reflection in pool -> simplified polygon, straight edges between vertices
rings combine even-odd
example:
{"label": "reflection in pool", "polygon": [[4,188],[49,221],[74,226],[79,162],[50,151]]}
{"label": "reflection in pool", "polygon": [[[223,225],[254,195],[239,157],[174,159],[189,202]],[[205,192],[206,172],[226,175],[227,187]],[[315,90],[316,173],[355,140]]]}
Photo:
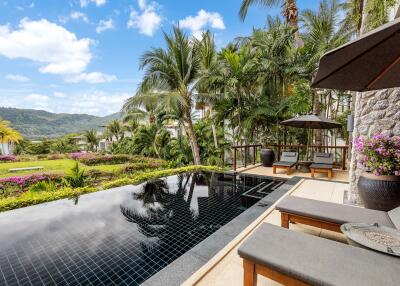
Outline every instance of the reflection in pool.
{"label": "reflection in pool", "polygon": [[7,212],[0,214],[0,285],[138,285],[177,258],[245,210],[241,203],[241,194],[264,179],[248,177],[233,178],[232,176],[212,173],[194,173],[168,177],[136,186],[128,186],[81,196],[76,205],[70,200],[63,200]]}

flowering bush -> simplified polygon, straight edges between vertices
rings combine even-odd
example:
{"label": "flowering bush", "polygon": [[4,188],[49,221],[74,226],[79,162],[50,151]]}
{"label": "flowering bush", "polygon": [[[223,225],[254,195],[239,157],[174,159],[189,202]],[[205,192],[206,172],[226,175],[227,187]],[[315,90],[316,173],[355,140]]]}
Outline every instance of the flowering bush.
{"label": "flowering bush", "polygon": [[16,161],[16,157],[12,155],[0,155],[0,162],[12,162]]}
{"label": "flowering bush", "polygon": [[47,181],[61,181],[61,176],[56,174],[48,174],[44,173],[42,174],[36,174],[23,176],[19,176],[11,177],[0,179],[0,189],[5,189],[11,187],[19,187],[19,189],[23,191],[27,189],[32,185],[38,182],[46,180]]}
{"label": "flowering bush", "polygon": [[357,138],[354,143],[357,151],[363,155],[363,157],[360,163],[368,169],[366,170],[373,172],[376,176],[383,175],[393,175],[400,176],[400,136],[390,136],[379,134],[367,139]]}
{"label": "flowering bush", "polygon": [[75,152],[70,154],[69,153],[69,157],[74,160],[78,160],[85,157],[93,156],[95,156],[89,153],[81,152]]}

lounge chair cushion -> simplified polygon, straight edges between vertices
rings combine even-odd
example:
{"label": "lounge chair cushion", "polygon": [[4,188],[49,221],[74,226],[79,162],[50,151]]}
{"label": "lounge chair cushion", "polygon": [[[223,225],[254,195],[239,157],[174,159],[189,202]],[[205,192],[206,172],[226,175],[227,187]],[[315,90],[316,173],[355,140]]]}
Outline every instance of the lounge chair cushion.
{"label": "lounge chair cushion", "polygon": [[352,222],[377,223],[393,228],[394,226],[386,212],[382,211],[368,209],[333,203],[326,202],[293,196],[286,196],[276,207],[277,210],[302,216],[313,218],[320,220],[341,224]]}
{"label": "lounge chair cushion", "polygon": [[395,257],[329,240],[315,236],[292,231],[269,224],[264,223],[240,246],[238,252],[241,257],[250,260],[284,274],[313,285],[323,285],[358,286],[373,285],[398,286],[400,279],[400,259]]}
{"label": "lounge chair cushion", "polygon": [[321,164],[333,164],[333,154],[331,153],[316,153],[314,156],[314,163]]}
{"label": "lounge chair cushion", "polygon": [[284,162],[297,162],[298,160],[298,153],[296,152],[282,152],[281,158],[280,160]]}
{"label": "lounge chair cushion", "polygon": [[388,215],[390,219],[394,225],[397,229],[400,229],[400,206],[388,212]]}
{"label": "lounge chair cushion", "polygon": [[333,165],[331,164],[322,164],[314,163],[310,165],[310,168],[323,169],[333,169]]}
{"label": "lounge chair cushion", "polygon": [[292,167],[297,163],[293,162],[286,162],[281,161],[273,163],[273,166],[281,166],[288,167]]}

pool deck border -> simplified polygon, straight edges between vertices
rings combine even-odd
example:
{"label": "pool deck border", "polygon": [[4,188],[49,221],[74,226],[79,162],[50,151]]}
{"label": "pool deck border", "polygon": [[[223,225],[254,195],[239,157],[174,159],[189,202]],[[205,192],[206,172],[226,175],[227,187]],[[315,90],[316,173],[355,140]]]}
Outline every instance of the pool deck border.
{"label": "pool deck border", "polygon": [[[163,269],[141,284],[142,286],[188,285],[192,285],[202,277],[217,263],[227,255],[230,250],[234,247],[272,211],[277,201],[288,193],[293,191],[305,179],[301,177],[292,177],[274,191],[266,196],[257,203],[248,209],[181,256]],[[262,177],[270,177],[249,174],[244,175]],[[271,177],[276,179],[278,177]]]}

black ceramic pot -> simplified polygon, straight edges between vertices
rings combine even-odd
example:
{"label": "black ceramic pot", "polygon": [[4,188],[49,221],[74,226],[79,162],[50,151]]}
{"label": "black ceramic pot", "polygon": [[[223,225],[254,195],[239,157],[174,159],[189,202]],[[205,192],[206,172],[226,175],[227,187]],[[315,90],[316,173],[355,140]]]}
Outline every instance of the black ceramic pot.
{"label": "black ceramic pot", "polygon": [[388,211],[397,207],[400,206],[400,176],[376,176],[371,173],[364,172],[360,177],[358,183],[358,189],[359,195],[365,207],[371,209],[386,211]]}
{"label": "black ceramic pot", "polygon": [[270,149],[261,149],[261,153],[260,154],[263,166],[266,167],[272,167],[273,162],[274,164],[275,156],[274,151]]}

